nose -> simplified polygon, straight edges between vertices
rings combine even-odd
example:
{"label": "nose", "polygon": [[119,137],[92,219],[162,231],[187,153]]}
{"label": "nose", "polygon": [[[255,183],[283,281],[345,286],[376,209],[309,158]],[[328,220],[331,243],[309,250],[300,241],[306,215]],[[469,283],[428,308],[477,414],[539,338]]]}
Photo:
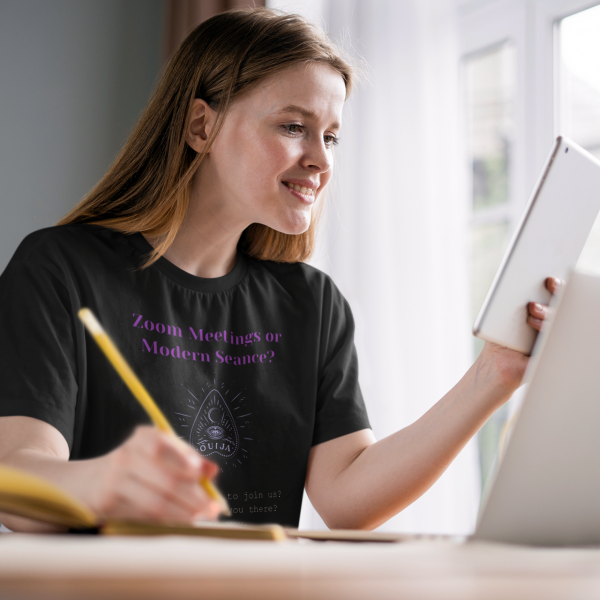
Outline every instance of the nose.
{"label": "nose", "polygon": [[313,139],[307,141],[302,158],[302,166],[307,169],[315,173],[324,173],[330,170],[333,164],[331,150],[326,147],[322,137],[319,139]]}

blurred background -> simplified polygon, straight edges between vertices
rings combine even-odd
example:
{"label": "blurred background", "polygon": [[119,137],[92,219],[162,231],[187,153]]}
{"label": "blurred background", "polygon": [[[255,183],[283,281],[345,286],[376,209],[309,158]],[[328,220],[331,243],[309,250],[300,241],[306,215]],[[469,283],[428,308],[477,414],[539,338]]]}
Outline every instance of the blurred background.
{"label": "blurred background", "polygon": [[[299,13],[319,24],[365,67],[367,77],[346,104],[334,179],[313,264],[330,274],[350,302],[356,319],[361,383],[376,436],[380,439],[413,422],[458,381],[481,349],[469,331],[556,135],[569,136],[600,158],[600,4],[586,0],[267,0],[266,6]],[[2,271],[24,235],[53,224],[95,184],[116,155],[142,111],[170,54],[191,28],[217,12],[250,3],[238,0],[0,0],[0,267]],[[423,532],[469,533],[474,528],[482,490],[494,464],[501,430],[517,398],[495,414],[430,492],[380,529]],[[595,226],[579,263],[582,269],[600,271],[600,226]],[[315,528],[324,526],[305,497],[301,526]]]}

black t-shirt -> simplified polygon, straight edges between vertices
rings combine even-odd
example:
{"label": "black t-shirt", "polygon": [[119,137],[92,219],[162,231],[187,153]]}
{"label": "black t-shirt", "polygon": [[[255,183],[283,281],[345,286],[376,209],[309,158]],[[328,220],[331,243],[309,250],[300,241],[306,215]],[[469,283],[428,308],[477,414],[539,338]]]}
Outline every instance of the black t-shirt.
{"label": "black t-shirt", "polygon": [[310,446],[370,427],[359,387],[353,321],[348,305],[328,276],[304,263],[286,264],[254,260],[239,252],[233,270],[221,278],[205,279],[188,274],[163,258],[145,270],[139,267],[152,248],[140,233],[128,236],[98,226],[74,225],[44,229],[25,238],[0,279],[0,416],[27,415],[50,423],[65,436],[74,460],[101,456],[122,443],[137,425],[149,420],[75,315],[82,306],[90,307],[118,346],[179,435],[222,469],[216,482],[232,506],[234,520],[258,523],[271,522],[297,526]]}

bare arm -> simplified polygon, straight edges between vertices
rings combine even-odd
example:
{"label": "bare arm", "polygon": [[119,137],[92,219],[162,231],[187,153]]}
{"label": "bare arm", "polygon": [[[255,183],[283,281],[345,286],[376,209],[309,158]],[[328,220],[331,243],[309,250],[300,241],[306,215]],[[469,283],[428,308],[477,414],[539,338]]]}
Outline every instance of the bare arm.
{"label": "bare arm", "polygon": [[[88,506],[100,518],[139,519],[189,523],[199,517],[214,518],[218,513],[218,507],[197,484],[201,474],[214,479],[217,469],[214,464],[204,460],[190,447],[150,427],[139,427],[123,445],[105,456],[85,461],[69,461],[69,449],[66,441],[59,431],[47,423],[28,417],[0,417],[0,463],[36,474],[58,485]],[[0,514],[0,522],[10,529],[17,531],[47,531],[56,529],[44,524],[10,515]]]}
{"label": "bare arm", "polygon": [[479,429],[494,411],[510,397],[513,389],[494,386],[490,378],[494,374],[482,372],[482,363],[475,363],[456,386],[418,420],[409,426],[377,442],[370,430],[363,430],[313,447],[310,455],[306,485],[307,492],[314,506],[328,526],[334,528],[374,529],[416,500],[437,480],[468,441]]}
{"label": "bare arm", "polygon": [[[456,386],[418,420],[409,426],[377,442],[370,430],[363,430],[313,447],[310,454],[306,483],[306,490],[314,506],[329,527],[340,528],[372,529],[380,525],[420,497],[442,474],[469,440],[501,405],[508,400],[521,383],[528,359],[520,353],[488,343],[474,364]],[[532,303],[529,308],[528,324],[539,330],[547,314],[547,308]],[[558,280],[547,280],[548,289],[554,293],[560,284]]]}

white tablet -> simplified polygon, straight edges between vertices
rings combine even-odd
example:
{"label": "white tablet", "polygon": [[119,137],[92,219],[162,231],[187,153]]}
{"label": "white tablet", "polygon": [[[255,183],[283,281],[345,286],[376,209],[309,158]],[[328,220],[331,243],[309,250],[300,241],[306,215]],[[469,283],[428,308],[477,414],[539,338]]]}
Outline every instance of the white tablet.
{"label": "white tablet", "polygon": [[556,277],[565,280],[575,266],[600,210],[600,161],[569,139],[558,137],[546,163],[473,327],[474,336],[530,355],[538,333],[526,323],[528,313],[527,304],[532,301],[548,305],[551,295],[544,285],[547,277]]}

